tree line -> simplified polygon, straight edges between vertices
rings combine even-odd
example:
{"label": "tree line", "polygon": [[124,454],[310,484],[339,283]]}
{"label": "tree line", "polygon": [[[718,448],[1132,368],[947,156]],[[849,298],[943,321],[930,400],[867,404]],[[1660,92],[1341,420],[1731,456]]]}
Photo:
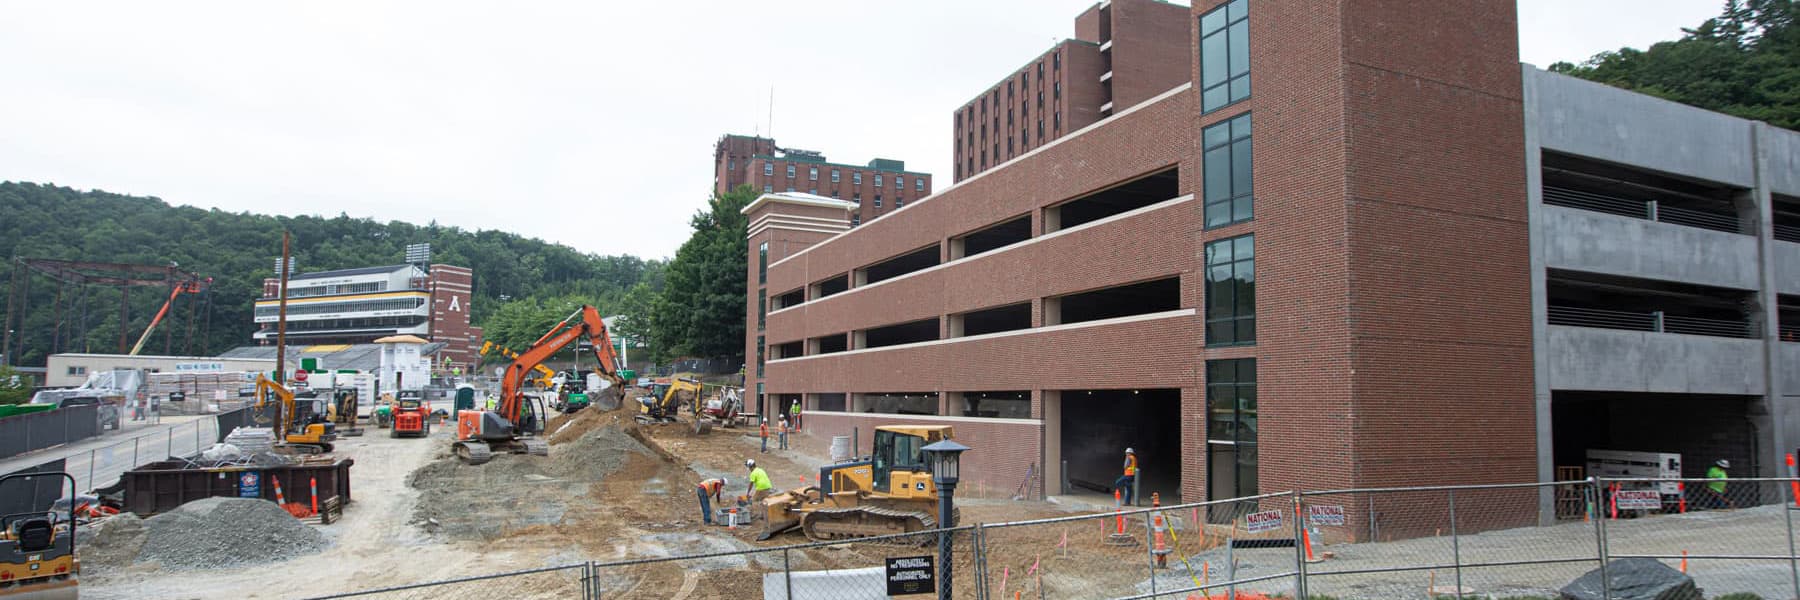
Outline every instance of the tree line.
{"label": "tree line", "polygon": [[[477,325],[499,325],[492,334],[510,335],[503,316],[573,297],[606,311],[620,311],[631,293],[649,297],[660,290],[664,262],[625,255],[597,255],[511,233],[348,217],[274,216],[172,205],[160,199],[24,182],[0,182],[0,284],[9,286],[0,303],[12,297],[13,256],[157,265],[178,264],[181,269],[214,278],[206,297],[184,296],[170,318],[167,339],[161,326],[143,352],[211,355],[251,343],[253,302],[262,295],[262,280],[273,275],[284,229],[291,233],[294,261],[301,272],[402,263],[407,244],[431,243],[433,262],[470,267],[474,273],[472,316]],[[42,275],[32,275],[15,332],[19,351],[12,364],[41,366],[53,348],[63,352],[117,352],[121,293],[116,288],[60,286]],[[167,290],[141,288],[130,294],[125,337],[134,341],[167,297]],[[187,339],[186,302],[197,302],[193,339]]]}
{"label": "tree line", "polygon": [[1800,6],[1796,0],[1727,0],[1720,15],[1691,28],[1685,28],[1681,39],[1656,43],[1646,50],[1627,48],[1603,52],[1579,64],[1560,62],[1550,65],[1550,70],[1703,108],[1790,129],[1800,129],[1800,31],[1796,31],[1794,22]]}

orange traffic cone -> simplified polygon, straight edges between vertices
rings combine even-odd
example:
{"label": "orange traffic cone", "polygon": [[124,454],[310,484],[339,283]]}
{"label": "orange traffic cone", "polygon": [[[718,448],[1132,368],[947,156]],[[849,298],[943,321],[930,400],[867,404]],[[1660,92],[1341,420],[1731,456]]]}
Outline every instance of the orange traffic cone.
{"label": "orange traffic cone", "polygon": [[1124,519],[1122,515],[1122,506],[1120,492],[1118,489],[1114,489],[1115,499],[1115,506],[1117,534],[1124,535]]}

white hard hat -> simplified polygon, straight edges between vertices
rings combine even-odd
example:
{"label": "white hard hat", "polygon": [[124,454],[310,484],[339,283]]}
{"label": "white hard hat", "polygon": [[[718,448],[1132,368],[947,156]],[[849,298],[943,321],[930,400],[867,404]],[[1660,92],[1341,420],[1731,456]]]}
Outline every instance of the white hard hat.
{"label": "white hard hat", "polygon": [[1715,463],[1718,467],[1723,468],[1730,469],[1730,464],[1729,460],[1724,459],[1720,459]]}
{"label": "white hard hat", "polygon": [[729,486],[730,484],[728,478],[722,477],[721,476],[720,481],[722,486]]}
{"label": "white hard hat", "polygon": [[747,459],[745,463],[746,468],[755,468],[756,464],[755,459]]}
{"label": "white hard hat", "polygon": [[1125,453],[1131,454],[1135,454],[1133,449],[1129,447],[1125,449]]}

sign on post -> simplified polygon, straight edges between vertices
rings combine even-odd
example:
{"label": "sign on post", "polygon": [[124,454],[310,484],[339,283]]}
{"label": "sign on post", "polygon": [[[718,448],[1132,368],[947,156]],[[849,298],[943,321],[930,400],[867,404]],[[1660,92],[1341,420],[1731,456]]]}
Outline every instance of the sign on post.
{"label": "sign on post", "polygon": [[1618,508],[1622,510],[1656,510],[1661,508],[1661,495],[1659,491],[1653,490],[1620,490],[1615,493],[1615,498]]}
{"label": "sign on post", "polygon": [[1282,528],[1283,522],[1283,513],[1280,509],[1246,514],[1246,531],[1251,534],[1278,530]]}
{"label": "sign on post", "polygon": [[1323,525],[1343,526],[1346,522],[1343,506],[1321,505],[1308,505],[1308,517],[1309,523],[1316,526]]}
{"label": "sign on post", "polygon": [[936,593],[934,559],[930,554],[926,556],[886,558],[887,595],[891,596]]}

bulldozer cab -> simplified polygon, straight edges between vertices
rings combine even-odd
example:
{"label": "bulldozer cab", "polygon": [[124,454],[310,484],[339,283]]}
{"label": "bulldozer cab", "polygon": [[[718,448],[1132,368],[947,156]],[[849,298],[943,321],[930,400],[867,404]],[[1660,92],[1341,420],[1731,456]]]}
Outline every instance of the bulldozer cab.
{"label": "bulldozer cab", "polygon": [[951,437],[951,426],[879,426],[875,433],[872,457],[872,488],[879,493],[900,496],[924,495],[928,492],[935,495],[935,486],[930,483],[930,469],[921,450],[925,445]]}

